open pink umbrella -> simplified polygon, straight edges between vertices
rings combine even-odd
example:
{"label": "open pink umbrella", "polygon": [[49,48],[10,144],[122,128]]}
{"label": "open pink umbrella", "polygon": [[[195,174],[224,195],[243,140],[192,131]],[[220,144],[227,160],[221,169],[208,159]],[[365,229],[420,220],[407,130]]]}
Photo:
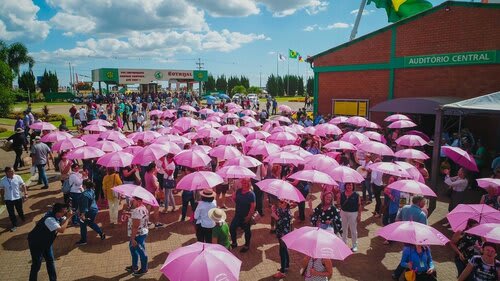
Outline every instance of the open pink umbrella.
{"label": "open pink umbrella", "polygon": [[345,122],[358,127],[366,127],[370,126],[370,121],[363,117],[359,116],[351,116],[353,117],[349,117]]}
{"label": "open pink umbrella", "polygon": [[163,114],[163,111],[155,109],[156,110],[151,110],[149,113],[150,116],[161,115]]}
{"label": "open pink umbrella", "polygon": [[400,121],[396,121],[388,125],[388,128],[395,129],[403,128],[407,128],[416,127],[417,125],[413,122],[409,120],[398,120]]}
{"label": "open pink umbrella", "polygon": [[269,132],[272,134],[280,132],[287,132],[296,135],[297,133],[296,129],[295,129],[290,126],[278,126],[274,128]]}
{"label": "open pink umbrella", "polygon": [[255,132],[255,130],[249,127],[241,127],[239,128],[235,131],[241,134],[241,135],[246,136],[250,134]]}
{"label": "open pink umbrella", "polygon": [[174,118],[175,116],[173,112],[172,111],[176,112],[176,110],[165,110],[161,112],[164,112],[160,115],[158,116],[165,118]]}
{"label": "open pink umbrella", "polygon": [[368,142],[369,140],[370,139],[361,133],[353,131],[351,131],[346,133],[341,137],[341,139],[340,140],[348,142],[352,144],[357,145],[364,142]]}
{"label": "open pink umbrella", "polygon": [[95,120],[91,120],[88,124],[93,125],[97,125],[107,127],[112,127],[112,124],[109,122],[105,120],[99,119],[93,119]]}
{"label": "open pink umbrella", "polygon": [[263,191],[271,194],[277,197],[282,200],[289,200],[295,202],[301,202],[306,201],[304,197],[298,189],[288,182],[283,180],[277,179],[266,179],[256,183],[257,186]]}
{"label": "open pink umbrella", "polygon": [[264,162],[267,162],[273,165],[274,164],[291,164],[297,166],[303,163],[304,159],[301,157],[293,153],[287,152],[276,152],[278,153],[271,154],[264,159]]}
{"label": "open pink umbrella", "polygon": [[369,141],[367,142],[361,143],[356,147],[360,150],[374,154],[388,156],[394,156],[394,153],[391,148],[384,144],[379,142],[373,141]]}
{"label": "open pink umbrella", "polygon": [[80,139],[84,141],[88,144],[94,143],[98,141],[100,137],[99,134],[85,134],[80,136]]}
{"label": "open pink umbrella", "polygon": [[185,137],[176,135],[165,135],[158,138],[153,142],[156,144],[167,144],[171,142],[176,144],[181,147],[184,147],[185,144],[191,143],[191,141]]}
{"label": "open pink umbrella", "polygon": [[315,259],[326,259],[343,260],[353,253],[346,244],[338,237],[332,231],[328,231],[317,227],[304,226],[289,233],[282,237],[283,242],[287,245],[288,248],[297,251]]}
{"label": "open pink umbrella", "polygon": [[311,127],[307,127],[303,129],[304,132],[310,135],[315,135],[317,130],[315,127],[309,126]]}
{"label": "open pink umbrella", "polygon": [[419,136],[427,142],[429,142],[431,140],[428,135],[420,131],[415,130],[411,130],[406,132],[406,135],[415,135]]}
{"label": "open pink umbrella", "polygon": [[70,139],[74,137],[70,134],[66,132],[58,131],[54,131],[42,136],[41,141],[46,143],[48,142],[53,143],[61,141],[66,139]]}
{"label": "open pink umbrella", "polygon": [[98,158],[106,154],[105,153],[105,152],[97,148],[88,146],[84,146],[75,149],[69,152],[66,156],[68,159],[77,160],[90,159],[94,158]]}
{"label": "open pink umbrella", "polygon": [[401,120],[411,120],[408,116],[401,114],[394,114],[385,118],[384,121],[389,122],[393,122]]}
{"label": "open pink umbrella", "polygon": [[245,142],[246,140],[244,136],[239,133],[235,132],[233,132],[230,134],[224,135],[217,140],[215,144],[218,145],[232,145]]}
{"label": "open pink umbrella", "polygon": [[395,161],[394,163],[398,165],[404,169],[409,175],[409,178],[425,184],[425,179],[421,173],[416,167],[411,164],[407,162],[401,161]]}
{"label": "open pink umbrella", "polygon": [[235,131],[239,128],[237,126],[230,124],[226,125],[225,125],[218,128],[219,131],[222,132],[230,132]]}
{"label": "open pink umbrella", "polygon": [[416,135],[404,135],[395,140],[395,142],[399,145],[411,147],[418,146],[422,146],[427,144],[428,142],[421,138],[420,136]]}
{"label": "open pink umbrella", "polygon": [[368,126],[366,126],[366,128],[377,129],[381,129],[381,126],[374,122],[370,121]]}
{"label": "open pink umbrella", "polygon": [[279,146],[275,144],[269,143],[262,143],[264,144],[250,146],[250,147],[246,154],[248,155],[255,156],[261,155],[265,157],[266,157],[272,154],[280,152],[281,150]]}
{"label": "open pink umbrella", "polygon": [[[121,147],[124,148],[130,146],[134,144],[134,141],[130,139],[126,138],[124,139],[120,139],[114,140],[112,141]],[[108,139],[107,141],[109,141]]]}
{"label": "open pink umbrella", "polygon": [[125,148],[121,151],[124,152],[129,153],[133,155],[134,155],[140,151],[143,150],[143,147],[139,146],[129,146]]}
{"label": "open pink umbrella", "polygon": [[345,166],[338,166],[327,172],[335,181],[345,183],[360,183],[364,181],[363,177],[360,173],[353,169]]}
{"label": "open pink umbrella", "polygon": [[486,241],[491,242],[498,244],[500,244],[500,223],[484,223],[465,231],[465,232],[482,237],[486,239]]}
{"label": "open pink umbrella", "polygon": [[254,139],[259,139],[263,140],[270,136],[270,133],[263,131],[255,131],[254,133],[250,133],[250,134],[246,136],[246,140],[248,141]]}
{"label": "open pink umbrella", "polygon": [[241,113],[248,116],[254,116],[258,114],[252,110],[248,109],[244,110],[241,112]]}
{"label": "open pink umbrella", "polygon": [[342,123],[346,123],[348,119],[348,117],[342,116],[338,116],[333,118],[328,122],[328,123],[337,125]]}
{"label": "open pink umbrella", "polygon": [[221,118],[224,119],[239,119],[239,116],[237,114],[228,112],[229,113],[225,113],[224,116],[223,114]]}
{"label": "open pink umbrella", "polygon": [[500,188],[500,179],[490,178],[479,178],[481,179],[476,179],[477,182],[479,187],[483,188],[487,188],[492,187]]}
{"label": "open pink umbrella", "polygon": [[381,134],[377,132],[373,131],[366,131],[362,133],[369,138],[369,139],[380,142],[384,144],[386,144],[386,140],[384,136]]}
{"label": "open pink umbrella", "polygon": [[437,196],[433,190],[425,184],[414,180],[399,180],[392,183],[387,186],[388,188],[405,192],[413,194],[420,194],[426,196],[437,197]]}
{"label": "open pink umbrella", "polygon": [[465,229],[468,220],[473,219],[480,224],[485,223],[500,223],[500,211],[497,210],[485,204],[459,204],[446,216],[453,230],[456,231]]}
{"label": "open pink umbrella", "polygon": [[225,166],[215,172],[223,178],[230,179],[253,178],[256,177],[255,173],[248,169],[248,168],[240,166],[225,165]]}
{"label": "open pink umbrella", "polygon": [[170,281],[195,281],[209,280],[220,281],[239,280],[239,274],[242,262],[237,258],[228,250],[224,247],[218,244],[213,244],[207,243],[197,242],[193,244],[179,248],[170,253],[160,270]]}
{"label": "open pink umbrella", "polygon": [[121,151],[123,148],[121,146],[114,142],[105,140],[106,141],[100,141],[90,144],[90,146],[98,148],[105,152],[112,152]]}
{"label": "open pink umbrella", "polygon": [[279,122],[274,120],[272,120],[265,122],[262,126],[262,130],[268,132],[274,128],[274,127],[279,126],[280,126],[280,124]]}
{"label": "open pink umbrella", "polygon": [[141,186],[130,184],[123,184],[112,188],[113,191],[121,195],[129,198],[133,198],[136,197],[142,199],[142,201],[146,204],[153,206],[158,207],[159,205],[154,195]]}
{"label": "open pink umbrella", "polygon": [[199,121],[191,117],[181,117],[173,122],[173,126],[178,129],[182,132],[184,132],[192,128],[199,126]]}
{"label": "open pink umbrella", "polygon": [[476,162],[473,156],[471,155],[467,152],[460,148],[456,147],[447,146],[443,146],[442,149],[443,153],[453,161],[457,164],[464,168],[468,170],[477,172],[478,170]]}
{"label": "open pink umbrella", "polygon": [[89,125],[85,127],[84,126],[83,130],[93,132],[103,132],[109,130],[105,127],[100,125]]}
{"label": "open pink umbrella", "polygon": [[186,132],[188,133],[184,133],[182,136],[188,139],[190,139],[190,140],[195,138],[196,136],[196,132]]}
{"label": "open pink umbrella", "polygon": [[278,132],[271,134],[266,140],[269,142],[274,143],[278,145],[283,146],[295,143],[295,142],[297,139],[297,135],[291,133],[285,132]]}
{"label": "open pink umbrella", "polygon": [[109,131],[105,131],[100,134],[99,137],[104,140],[112,140],[112,141],[120,139],[126,139],[127,137],[122,133],[118,131],[112,130],[107,130]]}
{"label": "open pink umbrella", "polygon": [[213,148],[209,151],[209,155],[217,158],[220,160],[225,160],[238,157],[242,155],[242,154],[239,150],[232,146],[220,145]]}
{"label": "open pink umbrella", "polygon": [[60,141],[57,142],[52,145],[52,150],[57,151],[71,150],[76,148],[85,146],[86,144],[86,142],[80,139],[74,138],[71,138],[67,139]]}
{"label": "open pink umbrella", "polygon": [[142,140],[145,143],[151,143],[153,142],[160,137],[161,137],[161,134],[157,132],[153,131],[142,131],[144,132],[139,132],[133,133],[128,136],[128,138],[132,139],[136,144],[137,142]]}
{"label": "open pink umbrella", "polygon": [[244,116],[240,118],[242,120],[246,122],[254,122],[258,121],[254,118],[250,116]]}
{"label": "open pink umbrella", "polygon": [[326,148],[332,150],[348,150],[355,151],[357,150],[356,146],[349,142],[340,140],[341,141],[333,141],[323,146]]}
{"label": "open pink umbrella", "polygon": [[192,150],[201,152],[205,154],[208,154],[209,152],[212,148],[212,147],[205,145],[193,145],[191,148]]}
{"label": "open pink umbrella", "polygon": [[199,168],[203,167],[207,165],[211,162],[211,158],[207,155],[197,150],[194,150],[191,149],[182,151],[173,157],[176,164],[187,167],[192,168]]}
{"label": "open pink umbrella", "polygon": [[304,169],[313,170],[317,170],[323,172],[331,171],[331,170],[336,167],[340,165],[339,164],[336,160],[331,157],[322,154],[318,154],[316,155],[312,155],[305,158],[304,159]]}
{"label": "open pink umbrella", "polygon": [[273,117],[273,121],[276,121],[284,123],[290,124],[292,123],[290,119],[287,117],[280,115],[278,117],[277,115],[274,119]]}
{"label": "open pink umbrella", "polygon": [[250,156],[247,156],[243,155],[241,156],[229,159],[225,162],[224,166],[239,166],[243,167],[250,168],[256,167],[262,165],[262,162]]}
{"label": "open pink umbrella", "polygon": [[414,149],[402,149],[404,150],[400,150],[395,153],[395,157],[399,158],[414,159],[426,160],[429,159],[429,155],[428,157],[424,152]]}
{"label": "open pink umbrella", "polygon": [[131,166],[134,155],[131,154],[126,152],[120,151],[116,151],[118,152],[112,152],[105,155],[104,155],[98,159],[97,164],[98,164],[105,167],[113,167],[115,168]]}
{"label": "open pink umbrella", "polygon": [[340,135],[343,133],[336,125],[327,123],[323,123],[325,124],[320,124],[316,126],[316,135],[320,136],[333,135]]}
{"label": "open pink umbrella", "polygon": [[310,156],[314,155],[313,154],[301,147],[296,145],[288,145],[283,147],[282,146],[282,151],[286,152],[290,152],[296,154],[301,157],[304,158]]}
{"label": "open pink umbrella", "polygon": [[208,108],[203,108],[198,111],[201,114],[208,115],[214,113],[214,111],[212,109]]}
{"label": "open pink umbrella", "polygon": [[223,178],[217,174],[213,172],[205,171],[198,171],[189,174],[183,177],[177,184],[176,188],[186,190],[199,190],[208,188],[212,188],[224,182]]}
{"label": "open pink umbrella", "polygon": [[293,129],[294,129],[295,133],[301,135],[303,135],[307,133],[303,130],[306,129],[302,126],[298,124],[291,124],[289,127]]}
{"label": "open pink umbrella", "polygon": [[410,176],[403,167],[391,162],[378,162],[372,164],[368,166],[369,169],[382,173],[392,175],[399,177],[410,177]]}
{"label": "open pink umbrella", "polygon": [[290,106],[282,104],[283,105],[279,105],[278,108],[278,110],[281,112],[291,113],[292,112],[292,108],[291,110]]}
{"label": "open pink umbrella", "polygon": [[38,123],[34,123],[31,125],[29,127],[34,130],[39,130],[43,131],[47,130],[50,131],[57,130],[57,127],[50,123],[46,122],[36,122]]}
{"label": "open pink umbrella", "polygon": [[162,157],[168,154],[174,154],[180,150],[180,148],[174,144],[169,145],[163,144],[152,144],[145,147],[134,155],[134,160],[133,158],[132,164],[148,165],[149,163],[154,162],[158,160]]}
{"label": "open pink umbrella", "polygon": [[409,244],[416,245],[446,245],[450,240],[444,235],[432,227],[418,222],[410,221],[399,221],[390,224],[376,231],[378,235],[390,241],[397,241]]}
{"label": "open pink umbrella", "polygon": [[173,127],[165,127],[157,130],[157,132],[163,135],[172,134],[179,134],[183,133],[178,129]]}
{"label": "open pink umbrella", "polygon": [[196,112],[198,111],[193,107],[189,105],[183,105],[179,107],[181,108],[180,109],[185,111]]}
{"label": "open pink umbrella", "polygon": [[218,116],[212,115],[206,118],[208,119],[205,120],[219,123],[223,120]]}
{"label": "open pink umbrella", "polygon": [[252,121],[254,122],[249,122],[245,124],[245,127],[254,128],[261,127],[263,124],[257,121]]}
{"label": "open pink umbrella", "polygon": [[289,178],[304,181],[316,183],[329,185],[333,185],[337,186],[338,185],[332,177],[331,177],[327,174],[323,172],[314,170],[303,170],[295,173],[289,176]]}

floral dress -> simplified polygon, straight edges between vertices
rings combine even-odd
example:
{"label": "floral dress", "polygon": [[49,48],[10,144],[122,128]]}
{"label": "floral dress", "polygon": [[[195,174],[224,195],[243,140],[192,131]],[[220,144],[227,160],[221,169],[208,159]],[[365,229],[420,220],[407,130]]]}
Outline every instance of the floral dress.
{"label": "floral dress", "polygon": [[290,208],[286,207],[288,208],[278,208],[277,207],[276,212],[278,216],[278,219],[276,223],[276,234],[277,238],[280,238],[290,232],[291,232],[291,225],[292,217],[291,213]]}
{"label": "floral dress", "polygon": [[334,228],[333,229],[335,234],[342,234],[342,222],[339,211],[338,210],[335,206],[331,205],[327,210],[323,210],[323,205],[321,204],[314,209],[314,212],[311,218],[311,224],[316,227],[318,222],[323,225],[325,225],[326,221],[330,221],[330,226]]}

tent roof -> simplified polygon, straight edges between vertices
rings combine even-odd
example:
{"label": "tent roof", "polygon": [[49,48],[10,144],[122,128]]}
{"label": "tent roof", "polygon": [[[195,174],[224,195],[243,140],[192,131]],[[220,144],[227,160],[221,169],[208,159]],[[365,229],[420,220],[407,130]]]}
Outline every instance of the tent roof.
{"label": "tent roof", "polygon": [[463,100],[462,98],[454,97],[440,96],[435,97],[423,97],[401,98],[394,99],[385,101],[376,105],[370,109],[370,111],[381,112],[393,112],[413,114],[429,114],[433,115],[436,114],[436,110],[445,105]]}
{"label": "tent roof", "polygon": [[485,113],[495,113],[500,114],[500,91],[489,94],[465,100],[444,105],[443,108],[445,114],[462,114]]}

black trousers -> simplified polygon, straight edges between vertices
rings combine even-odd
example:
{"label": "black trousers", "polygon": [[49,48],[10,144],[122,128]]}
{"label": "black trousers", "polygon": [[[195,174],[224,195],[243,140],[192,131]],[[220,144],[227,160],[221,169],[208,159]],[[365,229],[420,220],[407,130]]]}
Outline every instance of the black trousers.
{"label": "black trousers", "polygon": [[26,220],[24,215],[23,208],[23,199],[21,198],[22,199],[12,200],[5,200],[6,206],[9,216],[9,218],[13,226],[16,227],[18,226],[17,221],[16,215],[14,209],[14,207],[22,221]]}
{"label": "black trousers", "polygon": [[196,227],[196,233],[197,241],[207,243],[212,243],[212,228],[205,228],[203,227],[199,224],[197,224]]}
{"label": "black trousers", "polygon": [[14,170],[16,170],[20,167],[23,167],[24,165],[22,158],[23,148],[21,147],[17,148],[12,149],[14,150],[16,155],[14,164],[13,166]]}

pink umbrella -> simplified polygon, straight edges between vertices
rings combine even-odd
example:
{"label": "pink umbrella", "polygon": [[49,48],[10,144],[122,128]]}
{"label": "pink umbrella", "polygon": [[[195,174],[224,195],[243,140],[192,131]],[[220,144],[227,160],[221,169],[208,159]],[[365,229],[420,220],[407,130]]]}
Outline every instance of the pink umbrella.
{"label": "pink umbrella", "polygon": [[345,183],[360,183],[364,181],[363,177],[360,173],[353,169],[345,166],[338,166],[327,172],[335,181]]}
{"label": "pink umbrella", "polygon": [[418,222],[410,221],[399,221],[390,224],[382,228],[377,231],[377,235],[381,236],[386,239],[392,241],[397,241],[409,244],[416,245],[446,245],[450,240],[445,236],[441,233],[432,227]]}
{"label": "pink umbrella", "polygon": [[116,151],[118,152],[112,152],[105,155],[104,155],[98,159],[97,164],[98,164],[105,167],[112,167],[116,168],[121,167],[126,167],[131,165],[134,156],[131,154],[126,152],[120,151]]}
{"label": "pink umbrella", "polygon": [[191,117],[181,117],[173,122],[173,126],[178,129],[182,132],[184,132],[192,128],[199,126],[199,121]]}
{"label": "pink umbrella", "polygon": [[333,185],[337,186],[338,185],[332,177],[325,173],[320,171],[312,170],[303,170],[295,173],[289,176],[289,178],[304,181],[316,183],[329,185]]}
{"label": "pink umbrella", "polygon": [[384,136],[377,132],[371,131],[366,131],[362,133],[369,138],[369,139],[380,142],[386,144],[386,140]]}
{"label": "pink umbrella", "polygon": [[430,138],[424,133],[420,131],[414,130],[412,130],[405,133],[408,135],[415,135],[419,136],[427,142],[431,141],[430,140]]}
{"label": "pink umbrella", "polygon": [[215,144],[218,145],[232,145],[245,142],[245,137],[240,134],[236,132],[232,132],[231,134],[224,135],[217,140]]}
{"label": "pink umbrella", "polygon": [[394,156],[394,153],[391,148],[390,148],[386,145],[382,143],[374,141],[369,141],[367,142],[361,143],[356,147],[360,150],[374,154],[381,155],[390,156]]}
{"label": "pink umbrella", "polygon": [[425,184],[414,180],[399,180],[392,183],[387,186],[388,188],[405,192],[413,194],[420,194],[426,196],[437,197],[437,196],[433,190]]}
{"label": "pink umbrella", "polygon": [[244,110],[241,112],[241,113],[248,116],[254,116],[258,114],[252,110],[248,109]]}
{"label": "pink umbrella", "polygon": [[241,127],[236,130],[236,132],[237,132],[244,136],[248,136],[250,134],[255,132],[255,130],[249,127]]}
{"label": "pink umbrella", "polygon": [[233,113],[226,113],[220,118],[225,119],[239,119],[239,116],[237,114]]}
{"label": "pink umbrella", "polygon": [[494,187],[499,188],[500,186],[500,179],[488,178],[479,178],[481,179],[476,179],[477,182],[479,187],[485,188]]}
{"label": "pink umbrella", "polygon": [[245,123],[245,127],[254,128],[261,127],[263,124],[259,122],[255,121],[254,122],[250,122],[246,124]]}
{"label": "pink umbrella", "polygon": [[263,191],[271,194],[277,197],[282,200],[289,200],[295,202],[301,202],[306,201],[304,197],[298,189],[288,182],[283,180],[277,179],[266,179],[256,183],[257,186]]}
{"label": "pink umbrella", "polygon": [[368,142],[369,140],[370,139],[361,133],[353,131],[351,131],[346,133],[341,137],[341,139],[340,140],[348,142],[352,144],[357,145],[364,142]]}
{"label": "pink umbrella", "polygon": [[125,148],[121,151],[124,152],[129,153],[133,155],[134,155],[140,151],[143,150],[143,147],[139,146],[130,146]]}
{"label": "pink umbrella", "polygon": [[196,112],[198,111],[193,107],[189,105],[183,105],[179,107],[181,108],[180,109],[185,111]]}
{"label": "pink umbrella", "polygon": [[465,231],[465,232],[485,238],[488,242],[494,242],[492,243],[500,244],[500,223],[484,223]]}
{"label": "pink umbrella", "polygon": [[230,179],[253,178],[256,177],[255,173],[248,169],[248,168],[240,166],[233,166],[231,165],[229,166],[226,165],[220,169],[215,173],[219,175],[223,178]]}
{"label": "pink umbrella", "polygon": [[129,138],[133,140],[136,143],[141,140],[145,143],[151,143],[153,142],[160,137],[161,137],[161,134],[157,132],[153,131],[146,131],[142,132],[139,132],[130,134],[128,137]]}
{"label": "pink umbrella", "polygon": [[91,120],[88,124],[93,125],[97,125],[107,127],[112,127],[113,125],[109,122],[105,120],[99,119],[93,119],[95,120]]}
{"label": "pink umbrella", "polygon": [[66,139],[70,139],[74,137],[70,134],[66,132],[59,131],[55,131],[42,136],[41,141],[44,142],[48,142],[53,143],[61,141]]}
{"label": "pink umbrella", "polygon": [[142,199],[144,203],[145,203],[152,206],[158,207],[159,205],[155,197],[156,196],[152,194],[144,188],[140,186],[131,184],[123,184],[112,188],[113,191],[119,194],[129,198],[133,198],[136,197]]}
{"label": "pink umbrella", "polygon": [[99,136],[101,139],[106,140],[112,140],[126,139],[127,137],[122,133],[121,132],[112,130],[107,130],[109,131],[102,132]]}
{"label": "pink umbrella", "polygon": [[98,158],[106,154],[105,153],[105,152],[97,148],[88,146],[84,146],[75,149],[71,151],[67,154],[67,158],[70,159],[74,160],[79,159],[79,160],[86,159]]}
{"label": "pink umbrella", "polygon": [[368,126],[366,126],[366,128],[377,129],[381,129],[381,125],[380,127],[377,123],[370,121]]}
{"label": "pink umbrella", "polygon": [[163,127],[165,128],[160,128],[157,132],[163,135],[170,134],[179,134],[183,133],[178,129],[173,127]]}
{"label": "pink umbrella", "polygon": [[381,173],[393,175],[399,177],[410,177],[410,176],[407,171],[400,166],[394,163],[390,162],[378,162],[370,165],[367,167],[370,169]]}
{"label": "pink umbrella", "polygon": [[238,157],[242,155],[242,154],[239,150],[232,146],[220,145],[219,146],[212,148],[209,153],[210,156],[218,158],[220,160],[225,160]]}
{"label": "pink umbrella", "polygon": [[207,155],[199,151],[190,149],[191,150],[186,150],[182,151],[173,157],[176,164],[187,167],[192,168],[199,168],[203,167],[207,165],[211,162],[211,158]]}
{"label": "pink umbrella", "polygon": [[214,113],[214,111],[212,109],[208,108],[203,108],[198,111],[201,114],[208,115]]}
{"label": "pink umbrella", "polygon": [[459,204],[446,216],[453,230],[456,231],[465,229],[468,220],[472,219],[476,221],[480,224],[485,223],[500,223],[500,211],[497,210],[485,204]]}
{"label": "pink umbrella", "polygon": [[316,126],[316,135],[320,136],[333,135],[340,135],[343,133],[336,125],[327,123],[325,123]]}
{"label": "pink umbrella", "polygon": [[67,139],[54,143],[52,146],[52,150],[57,151],[71,150],[76,148],[85,146],[86,144],[83,140],[75,138],[69,138],[71,139]]}
{"label": "pink umbrella", "polygon": [[358,149],[351,143],[346,141],[342,141],[342,140],[340,141],[333,141],[323,146],[326,148],[332,150],[348,150],[355,151]]}
{"label": "pink umbrella", "polygon": [[56,128],[53,124],[46,122],[36,122],[38,123],[34,123],[31,125],[29,127],[34,130],[42,130],[40,131],[49,130],[47,131],[57,130],[57,126]]}
{"label": "pink umbrella", "polygon": [[416,159],[425,160],[429,159],[429,155],[428,157],[424,152],[414,149],[402,149],[404,150],[400,150],[395,153],[395,157],[399,158]]}
{"label": "pink umbrella", "polygon": [[371,125],[370,122],[370,121],[363,117],[357,116],[351,116],[353,117],[349,117],[345,122],[355,126],[360,127],[367,127]]}
{"label": "pink umbrella", "polygon": [[195,132],[188,132],[182,135],[182,136],[188,139],[193,139],[195,138],[197,133]]}
{"label": "pink umbrella", "polygon": [[235,108],[237,107],[229,109],[228,113],[238,113],[242,111],[242,108]]}
{"label": "pink umbrella", "polygon": [[180,148],[173,143],[167,144],[152,144],[145,147],[134,155],[134,160],[133,158],[132,164],[148,165],[149,163],[154,162],[158,160],[162,157],[168,154],[174,154],[179,152]]}
{"label": "pink umbrella", "polygon": [[343,116],[338,116],[333,118],[328,122],[328,123],[337,125],[342,123],[346,123],[348,119],[347,117]]}
{"label": "pink umbrella", "polygon": [[242,155],[242,156],[230,159],[229,159],[225,162],[224,166],[239,166],[243,167],[250,168],[256,167],[262,165],[262,162],[250,156],[248,156]]}
{"label": "pink umbrella", "polygon": [[297,139],[297,135],[291,133],[285,132],[278,132],[271,134],[266,140],[269,142],[274,143],[278,145],[283,146],[295,143],[295,142]]}
{"label": "pink umbrella", "polygon": [[339,164],[336,160],[331,157],[322,154],[318,154],[316,155],[312,155],[305,158],[304,169],[313,170],[317,170],[325,173],[338,166],[339,166]]}
{"label": "pink umbrella", "polygon": [[88,144],[94,143],[98,141],[100,137],[99,134],[85,134],[80,136],[80,139],[84,141]]}
{"label": "pink umbrella", "polygon": [[205,154],[208,154],[209,152],[212,148],[212,147],[205,145],[193,145],[191,148],[192,150],[201,152]]}
{"label": "pink umbrella", "polygon": [[105,140],[106,141],[100,141],[90,144],[90,146],[98,148],[105,152],[112,152],[121,151],[123,148],[121,146],[114,142]]}
{"label": "pink umbrella", "polygon": [[283,104],[278,106],[278,110],[281,112],[285,112],[290,113],[292,112],[292,109],[288,106]]}
{"label": "pink umbrella", "polygon": [[83,130],[94,132],[103,132],[109,130],[105,127],[100,125],[89,125],[85,127],[84,126]]}
{"label": "pink umbrella", "polygon": [[219,123],[221,122],[221,118],[218,116],[213,115],[208,117],[207,118],[206,120],[208,121],[211,121]]}
{"label": "pink umbrella", "polygon": [[303,158],[314,155],[301,147],[296,145],[288,145],[283,147],[282,146],[282,151],[286,152],[290,152],[295,154]]}
{"label": "pink umbrella", "polygon": [[200,121],[200,123],[207,127],[217,128],[221,127],[221,124],[217,122],[205,120],[201,120],[203,121]]}
{"label": "pink umbrella", "polygon": [[272,119],[274,120],[272,121],[276,121],[286,123],[288,124],[292,123],[291,120],[287,117],[279,115],[280,116],[278,116]]}
{"label": "pink umbrella", "polygon": [[244,116],[240,118],[242,120],[246,122],[254,122],[258,121],[254,118],[249,116]]}
{"label": "pink umbrella", "polygon": [[252,147],[247,151],[247,155],[256,156],[261,155],[265,157],[266,157],[272,154],[280,152],[281,149],[278,145],[270,143],[265,143],[261,145],[250,146]]}
{"label": "pink umbrella", "polygon": [[411,122],[411,119],[405,115],[401,114],[394,114],[385,118],[384,121],[389,122],[393,122],[401,120],[410,120]]}
{"label": "pink umbrella", "polygon": [[234,125],[228,124],[229,125],[225,125],[218,128],[219,131],[224,132],[230,132],[234,131],[238,129],[238,127]]}
{"label": "pink umbrella", "polygon": [[332,231],[328,231],[317,227],[304,226],[289,233],[282,237],[283,242],[291,249],[299,252],[316,259],[328,259],[343,260],[353,253],[346,244],[338,237]]}
{"label": "pink umbrella", "polygon": [[267,132],[263,131],[255,131],[254,133],[250,133],[250,134],[246,136],[246,140],[248,141],[254,139],[258,139],[263,140],[270,136],[271,135]]}
{"label": "pink umbrella", "polygon": [[473,156],[468,153],[460,148],[456,147],[447,146],[443,146],[442,149],[443,153],[453,161],[457,164],[466,169],[472,171],[478,172],[478,170],[476,162]]}
{"label": "pink umbrella", "polygon": [[263,124],[262,129],[264,131],[268,132],[274,128],[274,127],[279,126],[280,126],[279,122],[274,120],[270,120],[272,121],[268,121]]}
{"label": "pink umbrella", "polygon": [[149,113],[150,116],[161,115],[163,114],[163,111],[159,110],[155,109],[157,110],[151,110]]}
{"label": "pink umbrella", "polygon": [[427,144],[427,142],[419,136],[415,135],[404,135],[395,140],[396,143],[400,145],[411,147],[418,146],[422,146]]}
{"label": "pink umbrella", "polygon": [[196,134],[195,139],[204,138],[218,139],[219,138],[223,136],[223,133],[220,131],[214,128],[203,128],[205,129],[200,129]]}
{"label": "pink umbrella", "polygon": [[156,144],[162,144],[167,143],[167,144],[171,142],[176,144],[181,147],[184,147],[185,144],[191,143],[192,142],[188,139],[182,136],[174,135],[166,135],[158,138],[153,142]]}
{"label": "pink umbrella", "polygon": [[312,127],[307,127],[303,129],[304,132],[310,135],[315,135],[317,130],[316,128],[311,126]]}
{"label": "pink umbrella", "polygon": [[388,125],[388,128],[396,129],[397,128],[405,128],[416,127],[417,125],[413,122],[409,120],[398,120],[400,121],[396,121]]}
{"label": "pink umbrella", "polygon": [[164,118],[174,118],[175,116],[173,112],[176,112],[176,110],[166,110],[160,115],[158,115]]}
{"label": "pink umbrella", "polygon": [[115,143],[121,147],[124,148],[130,146],[134,144],[133,140],[125,138],[126,139],[120,139],[114,140],[114,144]]}
{"label": "pink umbrella", "polygon": [[223,178],[217,174],[213,172],[203,171],[199,171],[197,172],[191,173],[183,177],[177,184],[176,188],[186,190],[199,190],[208,188],[212,188],[224,182]]}
{"label": "pink umbrella", "polygon": [[171,281],[180,281],[209,280],[220,281],[239,280],[239,274],[242,262],[223,246],[216,244],[197,242],[193,244],[179,248],[170,253],[160,271]]}
{"label": "pink umbrella", "polygon": [[212,116],[216,116],[220,118],[224,115],[224,113],[219,111],[215,112],[209,115]]}
{"label": "pink umbrella", "polygon": [[272,154],[271,154],[264,159],[264,162],[267,162],[273,165],[274,164],[292,164],[296,166],[303,163],[304,159],[301,157],[293,153],[287,152],[280,152]]}
{"label": "pink umbrella", "polygon": [[400,166],[408,173],[410,177],[409,178],[417,181],[423,183],[425,183],[425,180],[423,176],[417,168],[408,162],[398,161],[393,162]]}

